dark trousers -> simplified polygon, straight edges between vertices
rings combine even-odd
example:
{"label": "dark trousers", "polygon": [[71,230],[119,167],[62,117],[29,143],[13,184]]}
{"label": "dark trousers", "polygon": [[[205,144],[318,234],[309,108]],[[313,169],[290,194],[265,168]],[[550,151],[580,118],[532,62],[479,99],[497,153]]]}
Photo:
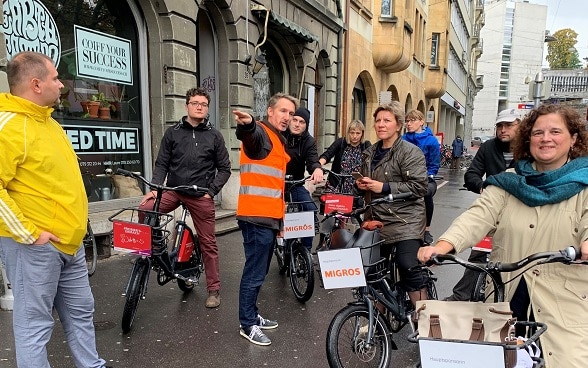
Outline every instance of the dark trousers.
{"label": "dark trousers", "polygon": [[[463,276],[453,288],[453,294],[447,299],[458,301],[470,301],[474,287],[478,276],[481,272],[475,271],[469,269],[465,269]],[[478,263],[485,263],[487,259],[487,252],[483,251],[471,250],[471,253],[467,261]]]}
{"label": "dark trousers", "polygon": [[238,224],[242,232],[245,261],[239,289],[239,320],[242,327],[249,327],[257,324],[258,309],[257,304],[257,299],[262,285],[269,269],[273,252],[277,230],[238,220]]}
{"label": "dark trousers", "polygon": [[431,224],[434,210],[434,203],[433,198],[436,193],[437,189],[437,184],[435,180],[429,177],[428,182],[428,186],[427,193],[424,197],[425,206],[426,212],[426,225],[428,228]]}
{"label": "dark trousers", "polygon": [[407,239],[395,243],[382,245],[381,248],[381,257],[388,258],[388,260],[393,249],[395,246],[396,260],[402,284],[406,291],[414,291],[419,290],[426,286],[427,280],[424,274],[419,271],[408,271],[412,267],[416,266],[420,263],[417,258],[418,249],[423,245],[422,239]]}

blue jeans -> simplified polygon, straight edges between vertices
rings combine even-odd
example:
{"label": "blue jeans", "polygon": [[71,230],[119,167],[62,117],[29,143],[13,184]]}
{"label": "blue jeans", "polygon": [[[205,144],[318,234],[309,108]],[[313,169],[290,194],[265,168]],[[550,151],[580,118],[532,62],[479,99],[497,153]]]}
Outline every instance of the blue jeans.
{"label": "blue jeans", "polygon": [[[305,202],[301,204],[301,206],[303,211],[314,211],[318,210],[312,199],[310,194],[306,188],[302,186],[297,186],[291,189],[291,202]],[[314,237],[307,237],[302,239],[302,244],[309,250],[311,250]],[[315,227],[318,226],[318,218],[315,212],[314,218],[315,223]],[[286,200],[290,201],[290,198],[286,198]]]}
{"label": "blue jeans", "polygon": [[257,324],[258,309],[257,304],[257,299],[262,285],[269,269],[273,252],[277,230],[238,220],[238,224],[242,232],[245,260],[240,286],[239,295],[239,320],[242,327],[249,327]]}
{"label": "blue jeans", "polygon": [[46,346],[50,339],[55,324],[52,314],[53,307],[57,311],[76,367],[104,367],[105,361],[99,358],[96,348],[95,332],[93,324],[94,299],[90,288],[85,260],[85,253],[83,245],[74,256],[62,253],[50,243],[42,245],[29,245],[18,243],[9,237],[0,237],[0,257],[6,266],[7,277],[11,284],[14,297],[13,328],[15,339],[17,366],[22,367],[49,368]]}

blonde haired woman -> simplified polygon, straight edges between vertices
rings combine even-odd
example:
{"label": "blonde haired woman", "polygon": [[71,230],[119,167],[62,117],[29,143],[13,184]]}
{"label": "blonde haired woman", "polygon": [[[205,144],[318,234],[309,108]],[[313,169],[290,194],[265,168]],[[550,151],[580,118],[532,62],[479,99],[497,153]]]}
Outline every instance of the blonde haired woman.
{"label": "blonde haired woman", "polygon": [[[364,137],[365,125],[359,120],[354,120],[347,126],[347,132],[345,136],[336,140],[326,150],[320,157],[319,161],[321,165],[325,165],[333,159],[332,171],[339,174],[350,175],[351,173],[360,171],[361,165],[361,153],[368,147],[372,145],[369,141],[365,141]],[[344,178],[341,184],[336,176],[330,174],[326,187],[326,191],[330,192],[347,193],[353,193],[354,178]]]}

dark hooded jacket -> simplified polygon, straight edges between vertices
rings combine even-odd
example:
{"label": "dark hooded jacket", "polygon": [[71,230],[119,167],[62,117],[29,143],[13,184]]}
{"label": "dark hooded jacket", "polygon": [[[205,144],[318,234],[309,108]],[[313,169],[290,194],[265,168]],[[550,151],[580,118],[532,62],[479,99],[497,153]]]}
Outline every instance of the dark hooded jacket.
{"label": "dark hooded jacket", "polygon": [[282,133],[286,141],[286,151],[290,157],[290,162],[287,164],[286,175],[292,175],[294,180],[298,180],[305,177],[305,169],[311,175],[315,169],[321,167],[318,159],[317,146],[316,141],[308,132],[308,123],[306,129],[301,135],[295,135],[291,133],[289,129]]}
{"label": "dark hooded jacket", "polygon": [[[160,149],[156,161],[152,181],[157,184],[163,184],[166,178],[168,186],[195,185],[209,188],[208,194],[212,197],[216,195],[227,182],[231,174],[231,164],[223,136],[207,119],[195,127],[189,124],[184,116],[178,123],[166,130],[162,139]],[[205,193],[185,193],[196,196],[201,196]]]}

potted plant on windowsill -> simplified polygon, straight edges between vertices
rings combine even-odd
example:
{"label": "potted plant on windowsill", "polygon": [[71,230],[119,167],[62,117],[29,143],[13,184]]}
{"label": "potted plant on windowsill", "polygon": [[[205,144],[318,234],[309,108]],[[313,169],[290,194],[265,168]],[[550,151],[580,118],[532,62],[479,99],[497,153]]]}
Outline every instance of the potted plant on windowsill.
{"label": "potted plant on windowsill", "polygon": [[126,86],[122,86],[120,90],[118,86],[113,86],[111,89],[111,110],[114,114],[115,118],[122,120],[129,120],[129,112],[132,111],[134,115],[136,113],[131,103],[134,100],[139,96],[132,97],[129,100],[126,94]]}
{"label": "potted plant on windowsill", "polygon": [[103,92],[93,95],[92,99],[94,102],[98,102],[99,106],[98,111],[98,117],[101,119],[109,119],[111,118],[110,114],[111,104],[110,100],[107,98]]}

